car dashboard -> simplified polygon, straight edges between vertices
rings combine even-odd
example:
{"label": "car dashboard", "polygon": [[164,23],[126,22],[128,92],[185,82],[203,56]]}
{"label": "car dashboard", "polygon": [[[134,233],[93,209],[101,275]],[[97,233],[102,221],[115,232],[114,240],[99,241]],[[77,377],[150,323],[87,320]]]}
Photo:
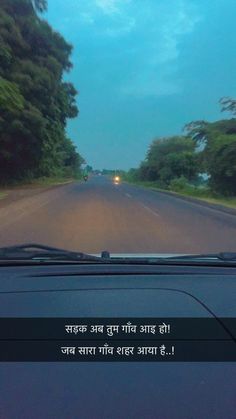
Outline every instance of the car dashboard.
{"label": "car dashboard", "polygon": [[[0,417],[9,418],[69,418],[98,419],[125,418],[196,419],[203,418],[236,419],[236,362],[55,362],[0,362],[0,380],[1,394]],[[52,264],[21,266],[2,266],[0,272],[0,318],[157,318],[161,319],[176,318],[236,318],[236,268],[230,267],[149,265],[137,264],[128,265],[110,264],[59,264]]]}

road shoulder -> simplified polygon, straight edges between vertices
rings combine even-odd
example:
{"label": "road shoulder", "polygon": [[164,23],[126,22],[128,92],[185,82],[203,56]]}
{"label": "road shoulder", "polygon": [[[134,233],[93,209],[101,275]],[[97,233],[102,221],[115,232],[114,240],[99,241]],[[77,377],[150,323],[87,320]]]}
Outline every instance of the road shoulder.
{"label": "road shoulder", "polygon": [[28,185],[21,186],[17,186],[12,188],[8,188],[0,189],[0,209],[19,201],[25,198],[29,198],[47,191],[56,189],[75,182],[76,181],[72,180],[70,181],[62,182],[57,184],[44,186]]}
{"label": "road shoulder", "polygon": [[174,197],[177,199],[180,199],[185,201],[197,204],[201,206],[216,210],[236,216],[236,209],[225,206],[221,204],[213,203],[208,202],[202,199],[188,196],[180,194],[176,192],[167,191],[160,189],[138,185],[134,183],[135,184],[128,182],[124,182],[130,185],[134,186],[138,188],[147,190],[151,190],[155,192]]}

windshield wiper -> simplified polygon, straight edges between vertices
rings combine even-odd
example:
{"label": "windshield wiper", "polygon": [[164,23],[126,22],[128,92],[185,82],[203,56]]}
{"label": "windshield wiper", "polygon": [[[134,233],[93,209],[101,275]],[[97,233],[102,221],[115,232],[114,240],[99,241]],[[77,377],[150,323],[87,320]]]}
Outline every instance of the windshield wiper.
{"label": "windshield wiper", "polygon": [[191,261],[213,261],[232,262],[236,262],[236,252],[220,252],[222,253],[198,254],[187,255],[175,256],[168,256],[167,258],[163,258],[166,260]]}
{"label": "windshield wiper", "polygon": [[143,257],[141,254],[136,257],[123,256],[117,257],[112,257],[109,252],[102,252],[100,257],[80,252],[75,252],[62,249],[39,244],[23,244],[19,245],[0,248],[0,262],[22,262],[26,261],[39,262],[53,262],[57,261],[66,262],[86,262],[105,263],[132,264],[136,263],[141,264],[173,264],[178,263],[191,265],[192,263],[203,264],[212,264],[219,263],[223,265],[225,264],[236,263],[236,253],[224,252],[226,253],[206,254],[195,254],[164,256],[159,256]]}
{"label": "windshield wiper", "polygon": [[177,264],[186,265],[196,264],[201,265],[213,265],[218,264],[222,265],[227,264],[236,264],[236,252],[232,253],[228,252],[204,254],[189,254],[165,256],[159,255],[145,256],[139,255],[130,257],[125,255],[123,256],[113,257],[108,252],[102,252],[102,257],[104,253],[107,254],[104,256],[105,260],[115,263],[126,264],[130,263],[147,264],[154,264],[158,265],[169,264],[173,265]]}
{"label": "windshield wiper", "polygon": [[95,256],[87,254],[80,252],[74,252],[52,247],[39,244],[23,244],[14,246],[0,248],[0,261],[48,261],[52,260],[67,261],[87,261],[104,262],[105,258]]}

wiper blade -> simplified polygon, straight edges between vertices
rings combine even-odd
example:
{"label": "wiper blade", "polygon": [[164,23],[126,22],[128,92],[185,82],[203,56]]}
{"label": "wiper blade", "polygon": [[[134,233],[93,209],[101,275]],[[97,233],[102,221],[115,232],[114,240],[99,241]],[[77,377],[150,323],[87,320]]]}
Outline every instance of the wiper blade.
{"label": "wiper blade", "polygon": [[164,259],[169,260],[177,260],[188,261],[186,260],[192,261],[190,260],[197,261],[215,261],[232,262],[236,262],[236,252],[220,252],[222,253],[208,254],[194,254],[190,255],[174,256],[169,256]]}
{"label": "wiper blade", "polygon": [[24,244],[20,245],[12,246],[0,248],[0,261],[46,261],[50,260],[77,261],[92,261],[101,262],[105,260],[101,257],[99,257],[79,252],[74,252],[52,247],[39,244]]}
{"label": "wiper blade", "polygon": [[83,262],[110,263],[127,264],[131,263],[154,264],[162,264],[180,262],[181,264],[185,262],[191,264],[191,262],[204,263],[208,262],[236,263],[236,252],[234,253],[227,252],[212,254],[194,254],[166,256],[148,257],[131,257],[127,256],[123,257],[112,257],[109,252],[102,252],[100,257],[80,252],[75,252],[62,249],[39,244],[29,244],[25,244],[0,248],[0,262],[26,261],[41,262],[53,261],[78,262]]}
{"label": "wiper blade", "polygon": [[174,255],[168,256],[170,255],[160,255],[144,256],[140,255],[134,256],[120,256],[116,257],[110,256],[108,252],[107,252],[106,260],[114,263],[125,264],[133,263],[144,264],[152,264],[158,265],[169,264],[174,265],[177,263],[183,265],[190,265],[194,263],[201,264],[223,264],[236,264],[236,253],[225,252],[213,254],[214,253],[206,254],[192,254]]}

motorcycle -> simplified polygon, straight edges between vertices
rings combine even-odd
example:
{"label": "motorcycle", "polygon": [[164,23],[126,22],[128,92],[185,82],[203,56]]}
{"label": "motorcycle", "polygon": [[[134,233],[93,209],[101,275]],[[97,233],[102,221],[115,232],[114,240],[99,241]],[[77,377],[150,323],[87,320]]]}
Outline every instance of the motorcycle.
{"label": "motorcycle", "polygon": [[119,185],[121,181],[121,180],[120,176],[116,176],[113,178],[113,182],[115,185]]}
{"label": "motorcycle", "polygon": [[83,178],[86,183],[88,180],[88,175],[84,175]]}

